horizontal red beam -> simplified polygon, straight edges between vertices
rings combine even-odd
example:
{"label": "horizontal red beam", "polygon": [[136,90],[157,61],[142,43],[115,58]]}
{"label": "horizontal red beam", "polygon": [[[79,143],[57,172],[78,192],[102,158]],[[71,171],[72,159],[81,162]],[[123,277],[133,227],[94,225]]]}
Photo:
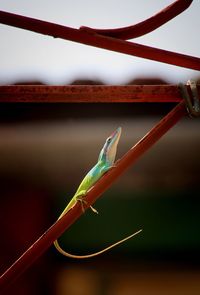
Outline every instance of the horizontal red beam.
{"label": "horizontal red beam", "polygon": [[[104,192],[111,186],[113,182],[117,180],[128,168],[150,148],[172,127],[186,114],[185,102],[182,101],[153,128],[119,160],[115,164],[114,168],[107,172],[94,186],[88,193],[85,198],[88,207],[94,203],[100,196]],[[32,265],[34,261],[40,257],[62,233],[67,229],[80,217],[83,212],[79,201],[69,212],[56,222],[18,259],[0,278],[0,291],[11,284],[10,283],[23,273],[26,269]]]}
{"label": "horizontal red beam", "polygon": [[[80,85],[58,86],[34,85],[12,85],[10,86],[0,86],[0,102],[43,102],[50,103],[57,102],[74,103],[83,102],[90,103],[94,102],[109,103],[117,103],[152,102],[180,102],[182,99],[179,89],[177,85],[140,85],[118,86],[92,85]],[[198,85],[198,90],[200,94],[200,85]]]}
{"label": "horizontal red beam", "polygon": [[55,38],[59,38],[72,41],[77,42],[88,45],[113,51],[148,59],[161,62],[170,64],[195,70],[200,70],[200,58],[182,54],[138,44],[131,42],[98,34],[90,31],[72,28],[32,18],[14,14],[2,11],[0,11],[0,23],[24,29],[43,34],[51,36]]}

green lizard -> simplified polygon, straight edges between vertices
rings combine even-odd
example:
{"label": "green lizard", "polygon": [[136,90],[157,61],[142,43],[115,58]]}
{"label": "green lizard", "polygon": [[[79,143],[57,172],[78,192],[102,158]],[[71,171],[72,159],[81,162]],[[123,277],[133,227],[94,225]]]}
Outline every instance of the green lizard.
{"label": "green lizard", "polygon": [[[84,203],[86,203],[84,197],[93,186],[102,176],[105,173],[109,170],[114,167],[114,163],[118,144],[121,134],[121,127],[120,127],[115,131],[107,138],[105,143],[99,155],[98,161],[96,165],[89,171],[82,181],[77,190],[75,194],[62,213],[58,219],[59,219],[64,215],[72,208],[73,208],[78,201],[80,201],[84,211]],[[57,240],[54,241],[54,245],[59,252],[65,256],[73,258],[88,258],[96,256],[114,247],[119,244],[120,244],[141,232],[143,230],[139,230],[133,234],[121,240],[102,250],[88,255],[81,256],[68,253],[61,248]],[[98,211],[91,206],[90,207],[96,214]]]}

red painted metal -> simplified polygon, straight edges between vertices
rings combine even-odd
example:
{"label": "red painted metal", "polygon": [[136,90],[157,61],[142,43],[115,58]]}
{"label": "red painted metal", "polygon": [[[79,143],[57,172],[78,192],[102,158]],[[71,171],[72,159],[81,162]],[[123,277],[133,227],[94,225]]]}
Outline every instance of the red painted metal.
{"label": "red painted metal", "polygon": [[[0,102],[40,102],[44,103],[58,102],[72,103],[85,102],[100,102],[104,103],[108,102],[116,103],[155,102],[180,102],[182,99],[180,92],[177,85],[139,85],[117,86],[95,85],[78,85],[58,86],[36,85],[11,85],[9,86],[0,86]],[[200,94],[200,86],[199,84],[198,89]]]}
{"label": "red painted metal", "polygon": [[93,46],[101,48],[126,54],[148,59],[161,62],[170,64],[195,70],[200,70],[200,58],[182,54],[138,44],[115,38],[109,37],[85,30],[80,30],[56,24],[27,17],[6,12],[0,10],[0,23],[9,25],[17,27],[39,33],[52,36],[55,38],[60,38]]}
{"label": "red painted metal", "polygon": [[164,24],[172,19],[185,10],[190,6],[193,1],[194,0],[178,0],[173,3],[162,10],[158,13],[148,19],[134,25],[122,28],[114,29],[96,29],[84,26],[80,27],[80,29],[89,31],[95,33],[111,37],[126,40],[136,38],[146,34],[153,31]]}
{"label": "red painted metal", "polygon": [[[140,157],[154,144],[172,127],[186,114],[185,102],[182,101],[169,113],[149,132],[135,145],[119,160],[116,163],[115,167],[107,173],[94,185],[93,189],[89,191],[85,199],[87,202],[87,208],[95,202],[100,195],[108,189],[112,184],[120,176]],[[8,286],[29,267],[31,266],[33,262],[41,256],[62,233],[72,225],[82,214],[82,208],[78,202],[68,213],[56,222],[33,244],[0,278],[0,290],[1,290]]]}
{"label": "red painted metal", "polygon": [[[1,88],[1,98],[3,102],[6,97],[12,101],[36,101],[42,96],[42,101],[49,102],[55,101],[55,96],[57,96],[59,101],[68,101],[70,94],[73,100],[80,99],[84,100],[87,95],[92,92],[91,97],[93,97],[95,90],[97,93],[96,98],[101,101],[108,91],[109,100],[113,99],[113,92],[118,94],[119,100],[122,94],[125,99],[133,101],[145,99],[146,102],[148,94],[152,100],[157,96],[158,92],[167,99],[171,96],[170,101],[175,100],[180,101],[178,105],[168,114],[149,132],[119,160],[116,163],[115,167],[102,177],[88,193],[86,197],[87,207],[93,204],[101,194],[111,186],[113,182],[154,144],[172,127],[186,114],[185,100],[181,100],[177,86],[171,85],[164,86],[137,86],[121,88],[101,86],[85,86],[77,88],[73,86],[59,88],[54,86],[50,87],[44,86],[30,86],[30,88],[24,86],[16,87],[5,86]],[[60,38],[98,47],[123,53],[180,66],[193,69],[200,70],[200,58],[189,56],[168,51],[128,42],[120,39],[110,37],[98,34],[93,30],[83,28],[79,30],[51,23],[0,11],[0,22],[9,25]],[[81,206],[78,202],[77,205],[64,216],[56,222],[0,277],[0,290],[6,287],[26,270],[37,259],[50,247],[53,242],[81,216],[82,212]],[[165,17],[159,19],[157,15],[147,21],[152,22],[151,31],[164,23],[179,13],[188,7],[192,1],[188,1],[178,0],[170,7],[168,7],[168,11],[162,12]],[[117,31],[118,37],[126,39],[131,36],[126,34],[134,33],[133,26],[127,30],[122,29]],[[140,24],[138,32],[143,34],[149,31],[143,27],[144,24]],[[72,96],[72,90],[77,92]],[[130,91],[135,90],[134,96]],[[83,90],[84,95],[79,92]],[[34,91],[37,91],[34,97]],[[169,92],[167,96],[167,88]]]}

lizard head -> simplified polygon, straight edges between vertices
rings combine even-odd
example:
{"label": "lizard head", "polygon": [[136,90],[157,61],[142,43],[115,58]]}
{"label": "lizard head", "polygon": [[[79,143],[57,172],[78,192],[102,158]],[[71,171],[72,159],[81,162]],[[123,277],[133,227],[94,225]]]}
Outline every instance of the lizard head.
{"label": "lizard head", "polygon": [[99,157],[99,161],[103,161],[110,165],[111,166],[112,166],[115,160],[117,148],[118,143],[121,135],[122,129],[121,127],[118,127],[117,130],[116,130],[107,138],[105,143],[100,153]]}

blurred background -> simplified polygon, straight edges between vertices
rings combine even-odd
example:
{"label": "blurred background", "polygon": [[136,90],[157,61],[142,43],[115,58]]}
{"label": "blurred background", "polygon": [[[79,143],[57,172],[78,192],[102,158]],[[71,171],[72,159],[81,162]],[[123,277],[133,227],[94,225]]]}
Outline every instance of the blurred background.
{"label": "blurred background", "polygon": [[[95,207],[99,212],[98,217],[88,210],[61,238],[62,246],[70,252],[81,255],[97,251],[141,228],[143,232],[138,236],[107,253],[96,258],[81,261],[68,259],[62,256],[52,247],[25,272],[9,289],[6,294],[90,295],[169,294],[200,294],[200,257],[199,253],[200,239],[198,232],[200,224],[199,213],[200,203],[199,198],[200,154],[199,120],[187,117],[182,120],[171,130],[109,189],[96,203]],[[1,274],[55,221],[74,193],[83,177],[96,162],[100,151],[107,136],[120,125],[123,130],[118,149],[117,158],[119,158],[153,127],[176,104],[27,104],[13,104],[0,104],[0,181],[1,185],[0,210],[1,223],[0,268]],[[14,28],[0,25],[1,38],[0,53],[0,84],[55,84],[59,85],[76,84],[158,84],[185,82],[189,79],[199,80],[198,72],[127,56],[70,42],[59,40]],[[116,5],[116,1],[58,1],[36,1],[32,2],[3,0],[0,4],[0,9],[77,28],[82,25],[101,28],[126,26],[144,20],[174,1],[125,1]],[[136,42],[187,54],[199,56],[200,43],[196,41],[197,35],[192,33],[200,25],[198,0],[194,2],[188,10],[164,26],[152,33],[140,38]]]}

